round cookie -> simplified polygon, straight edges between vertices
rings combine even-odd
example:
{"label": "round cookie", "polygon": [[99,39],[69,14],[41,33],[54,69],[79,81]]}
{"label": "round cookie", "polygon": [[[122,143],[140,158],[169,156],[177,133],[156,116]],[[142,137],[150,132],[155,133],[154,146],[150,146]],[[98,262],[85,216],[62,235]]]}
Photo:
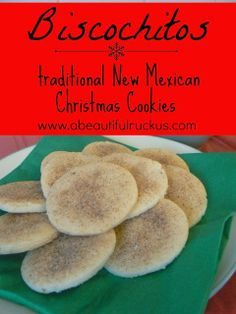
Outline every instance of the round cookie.
{"label": "round cookie", "polygon": [[0,209],[1,209],[7,212],[16,213],[42,212],[46,211],[45,203],[45,199],[42,192],[40,182],[38,181],[20,181],[6,184],[0,186]]}
{"label": "round cookie", "polygon": [[65,152],[63,153],[54,155],[54,157],[50,159],[42,169],[41,178],[41,184],[43,193],[45,197],[47,197],[52,186],[55,182],[57,180],[62,176],[68,171],[75,167],[82,166],[89,163],[98,161],[98,157],[90,155],[85,155],[79,152]]}
{"label": "round cookie", "polygon": [[57,231],[49,222],[46,214],[40,213],[31,213],[29,214],[7,214],[0,216],[0,254],[8,254],[19,253],[34,249],[46,244],[50,242],[55,239],[58,235]]}
{"label": "round cookie", "polygon": [[167,177],[160,163],[146,158],[135,156],[132,154],[120,153],[116,153],[105,157],[104,156],[103,160],[109,162],[119,165],[129,170],[134,177],[137,183],[138,189],[138,199],[133,209],[130,213],[128,217],[131,218],[136,216],[144,212],[154,206],[159,201],[163,198],[167,190],[168,184]]}
{"label": "round cookie", "polygon": [[169,185],[166,197],[174,202],[183,209],[188,219],[190,227],[194,225],[199,222],[202,217],[205,213],[207,206],[207,194],[205,188],[200,180],[188,171],[178,167],[170,166],[164,166],[168,179]]}
{"label": "round cookie", "polygon": [[117,143],[106,141],[98,141],[100,142],[95,142],[91,143],[84,147],[83,151],[84,152],[82,153],[95,155],[99,157],[103,157],[107,155],[109,155],[113,153],[130,153],[132,152],[130,149],[123,145]]}
{"label": "round cookie", "polygon": [[59,292],[79,285],[91,278],[102,268],[114,250],[116,239],[114,230],[111,230],[106,233],[94,236],[82,237],[62,235],[48,245],[27,253],[27,254],[22,263],[21,271],[23,279],[30,288],[38,292],[44,293]]}
{"label": "round cookie", "polygon": [[189,170],[188,166],[184,160],[176,154],[170,151],[165,149],[153,148],[144,148],[146,149],[141,149],[134,152],[136,154],[135,155],[148,158],[159,162],[163,165],[170,165],[177,166],[186,170]]}
{"label": "round cookie", "polygon": [[[63,151],[54,151],[45,156],[41,163],[40,171],[42,172],[45,167],[50,160],[52,160],[58,156],[60,156],[60,155],[65,157],[65,159],[67,155],[71,154],[71,152]],[[72,154],[74,154],[73,152]]]}
{"label": "round cookie", "polygon": [[136,182],[130,172],[119,166],[103,162],[93,163],[73,169],[57,180],[51,189],[46,204],[48,216],[52,224],[61,232],[72,235],[92,235],[105,232],[116,226],[123,221],[132,209],[137,200],[138,191]]}
{"label": "round cookie", "polygon": [[104,267],[111,273],[123,277],[134,277],[144,275],[164,268],[177,257],[185,245],[188,235],[188,221],[183,211],[176,204],[169,200],[163,198],[157,205],[140,216],[127,220],[115,229],[117,240],[114,252]]}

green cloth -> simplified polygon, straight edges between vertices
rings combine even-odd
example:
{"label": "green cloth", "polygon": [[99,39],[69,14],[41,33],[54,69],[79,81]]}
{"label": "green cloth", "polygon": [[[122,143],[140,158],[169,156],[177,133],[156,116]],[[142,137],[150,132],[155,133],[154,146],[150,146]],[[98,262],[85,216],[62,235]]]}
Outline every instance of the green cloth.
{"label": "green cloth", "polygon": [[[207,190],[209,202],[206,214],[199,224],[191,229],[187,244],[180,256],[164,270],[133,279],[126,279],[114,276],[103,269],[94,277],[82,285],[59,294],[53,294],[45,295],[34,292],[26,286],[21,278],[20,271],[21,262],[24,254],[0,256],[0,297],[25,305],[39,313],[48,314],[124,314],[128,313],[143,314],[196,314],[204,312],[215,276],[220,254],[227,239],[229,228],[225,223],[236,210],[236,153],[209,153],[207,154],[186,154],[181,156],[189,163],[192,172],[202,180]],[[64,150],[79,151],[88,143],[97,140],[105,140],[101,137],[84,137],[55,136],[43,138],[34,150],[18,168],[0,182],[1,184],[13,181],[39,179],[40,171],[40,163],[43,157],[54,150]]]}

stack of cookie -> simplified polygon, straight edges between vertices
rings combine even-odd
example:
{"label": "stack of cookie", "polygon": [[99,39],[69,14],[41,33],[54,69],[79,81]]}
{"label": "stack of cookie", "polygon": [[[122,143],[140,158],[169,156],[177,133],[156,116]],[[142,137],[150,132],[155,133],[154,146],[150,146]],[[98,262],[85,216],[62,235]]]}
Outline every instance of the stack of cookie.
{"label": "stack of cookie", "polygon": [[133,277],[147,274],[164,268],[178,256],[187,241],[189,228],[197,223],[204,214],[207,206],[207,198],[205,188],[198,178],[191,174],[187,165],[180,157],[169,151],[153,148],[140,150],[133,152],[126,147],[113,142],[95,142],[86,146],[82,152],[74,152],[56,151],[45,157],[41,165],[41,181],[28,181],[12,183],[0,186],[0,208],[8,213],[0,217],[0,254],[10,254],[28,251],[23,260],[21,270],[23,279],[29,287],[38,292],[45,293],[57,292],[77,286],[92,277],[103,267],[113,274],[124,277]]}

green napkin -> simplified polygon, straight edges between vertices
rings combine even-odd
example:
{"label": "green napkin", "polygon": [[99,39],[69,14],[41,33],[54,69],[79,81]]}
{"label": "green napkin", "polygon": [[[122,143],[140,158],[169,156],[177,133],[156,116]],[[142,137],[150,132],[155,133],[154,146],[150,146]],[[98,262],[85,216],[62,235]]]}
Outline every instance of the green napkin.
{"label": "green napkin", "polygon": [[[142,314],[147,313],[152,314],[193,314],[202,313],[207,303],[216,271],[220,255],[228,234],[228,228],[226,223],[236,210],[236,195],[235,191],[236,181],[236,153],[209,153],[207,154],[186,154],[181,156],[189,163],[192,172],[198,176],[205,184],[208,194],[209,204],[206,214],[199,224],[191,229],[187,244],[180,256],[164,270],[133,279],[125,279],[111,275],[104,268],[94,277],[82,285],[59,294],[53,294],[45,295],[34,292],[26,286],[21,278],[20,271],[21,262],[24,254],[16,255],[0,256],[0,297],[5,298],[24,305],[39,313],[48,314],[94,314],[124,314],[128,313]],[[34,179],[39,179],[40,173],[40,163],[43,157],[52,151],[57,150],[79,151],[87,144],[96,140],[104,140],[104,137],[60,137],[54,136],[43,138],[34,150],[18,168],[0,182],[2,184],[7,182]]]}

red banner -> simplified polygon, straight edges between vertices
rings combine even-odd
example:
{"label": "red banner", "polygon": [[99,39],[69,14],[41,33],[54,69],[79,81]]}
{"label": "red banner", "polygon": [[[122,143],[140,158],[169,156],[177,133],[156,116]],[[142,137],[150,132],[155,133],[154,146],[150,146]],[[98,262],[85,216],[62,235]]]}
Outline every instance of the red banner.
{"label": "red banner", "polygon": [[235,79],[236,61],[235,28],[236,4],[110,4],[34,4],[0,4],[1,54],[0,62],[1,70],[1,109],[0,134],[236,134],[235,111]]}

